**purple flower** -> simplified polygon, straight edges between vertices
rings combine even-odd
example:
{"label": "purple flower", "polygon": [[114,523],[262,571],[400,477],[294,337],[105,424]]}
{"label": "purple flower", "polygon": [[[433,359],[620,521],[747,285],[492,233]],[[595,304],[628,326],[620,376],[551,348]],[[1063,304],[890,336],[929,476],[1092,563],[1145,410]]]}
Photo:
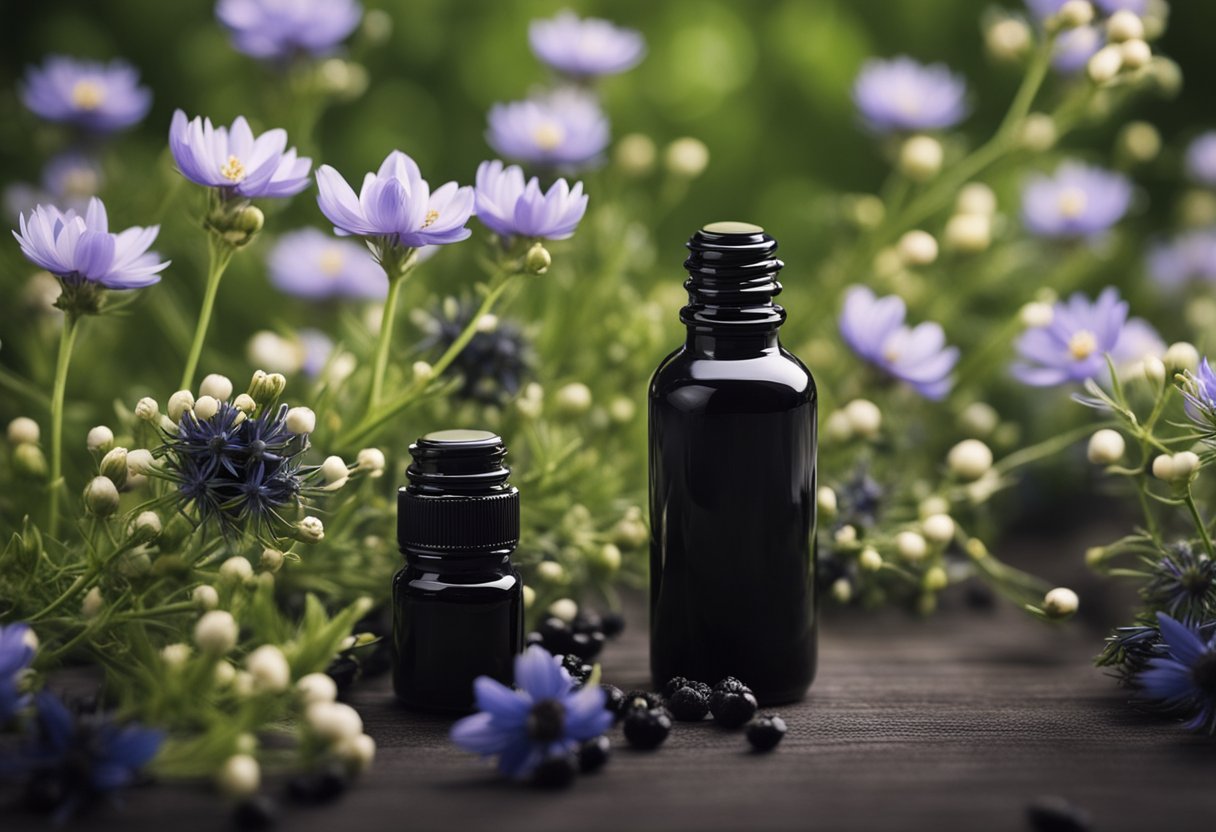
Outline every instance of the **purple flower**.
{"label": "purple flower", "polygon": [[1149,659],[1147,667],[1135,678],[1143,695],[1188,719],[1185,726],[1191,730],[1216,733],[1216,635],[1206,641],[1194,630],[1164,613],[1157,612],[1161,635],[1161,646],[1165,653]]}
{"label": "purple flower", "polygon": [[211,120],[197,117],[190,121],[181,109],[175,111],[171,124],[169,140],[170,148],[178,169],[186,178],[200,185],[218,188],[225,197],[237,196],[249,199],[263,197],[279,198],[295,195],[308,186],[311,158],[297,157],[295,148],[286,148],[288,134],[282,129],[271,129],[255,138],[246,119],[240,115],[229,128],[212,126]]}
{"label": "purple flower", "polygon": [[82,213],[87,209],[88,199],[99,192],[102,182],[102,172],[99,164],[92,158],[76,152],[66,152],[56,156],[43,168],[40,186],[24,183],[15,183],[4,190],[5,209],[14,219],[22,213],[30,211],[38,204],[51,204]]}
{"label": "purple flower", "polygon": [[1216,374],[1210,366],[1208,359],[1204,356],[1195,373],[1186,372],[1182,387],[1185,409],[1190,419],[1197,425],[1209,431],[1216,427]]}
{"label": "purple flower", "polygon": [[1061,32],[1057,37],[1053,50],[1052,66],[1058,71],[1065,74],[1074,74],[1085,70],[1089,60],[1105,44],[1105,38],[1101,29],[1093,25],[1084,25]]}
{"label": "purple flower", "polygon": [[488,116],[487,142],[500,154],[523,162],[551,166],[578,167],[594,162],[609,143],[609,123],[593,97],[575,91],[565,90],[543,97],[492,106]]}
{"label": "purple flower", "polygon": [[606,20],[591,18],[581,19],[571,10],[563,10],[552,19],[532,21],[529,28],[529,41],[533,52],[541,61],[559,72],[578,78],[583,78],[621,73],[636,66],[645,54],[646,49],[643,37],[636,31],[619,27]]}
{"label": "purple flower", "polygon": [[1178,289],[1193,281],[1216,281],[1216,230],[1207,229],[1182,233],[1171,240],[1154,244],[1147,255],[1147,263],[1150,276],[1161,286],[1171,289]]}
{"label": "purple flower", "polygon": [[529,238],[564,239],[572,236],[585,212],[588,198],[583,192],[583,183],[577,182],[572,189],[564,179],[559,179],[543,194],[535,176],[525,184],[523,170],[517,166],[504,167],[502,161],[481,162],[477,171],[475,193],[476,215],[487,228],[504,237],[520,236]]}
{"label": "purple flower", "polygon": [[29,626],[23,623],[15,623],[10,625],[0,624],[0,729],[7,725],[14,715],[28,704],[29,696],[20,692],[21,676],[32,661],[35,653]]}
{"label": "purple flower", "polygon": [[267,256],[271,283],[284,293],[310,299],[323,299],[337,297],[360,299],[383,299],[387,293],[387,277],[365,246],[351,241],[338,239],[315,228],[307,228],[282,235]]}
{"label": "purple flower", "polygon": [[1018,339],[1015,346],[1021,360],[1013,365],[1012,374],[1029,386],[1051,386],[1087,380],[1106,374],[1106,354],[1117,364],[1131,363],[1163,352],[1164,346],[1153,328],[1141,319],[1128,319],[1128,304],[1120,298],[1117,290],[1109,286],[1093,303],[1080,292],[1054,305],[1052,321],[1045,326],[1028,329]]}
{"label": "purple flower", "polygon": [[331,338],[322,331],[311,328],[300,329],[298,335],[303,354],[303,359],[301,365],[301,372],[312,379],[319,376],[325,368],[333,352],[334,344]]}
{"label": "purple flower", "polygon": [[84,217],[71,210],[61,212],[53,206],[37,206],[29,215],[20,217],[19,230],[13,233],[27,259],[50,272],[66,284],[73,285],[89,282],[117,290],[142,288],[160,281],[159,273],[169,265],[169,261],[159,262],[157,254],[147,251],[158,234],[159,226],[130,228],[118,234],[109,232],[106,209],[101,201],[95,197],[90,200]]}
{"label": "purple flower", "polygon": [[139,86],[139,75],[136,69],[124,61],[114,60],[108,64],[55,55],[48,57],[41,67],[29,66],[20,90],[22,101],[29,110],[47,121],[65,123],[98,133],[111,132],[132,126],[144,118],[151,104],[151,94],[147,88]]}
{"label": "purple flower", "polygon": [[947,129],[959,123],[967,113],[965,81],[942,64],[923,65],[905,55],[888,60],[870,60],[864,64],[853,85],[854,102],[868,127],[878,133],[940,129]]}
{"label": "purple flower", "polygon": [[1067,0],[1026,0],[1026,5],[1034,17],[1040,20],[1045,20],[1058,12]]}
{"label": "purple flower", "polygon": [[1031,178],[1022,189],[1022,215],[1024,224],[1030,232],[1038,236],[1052,238],[1081,238],[1092,237],[1107,231],[1124,216],[1130,204],[1132,188],[1128,178],[1116,173],[1070,160],[1059,165],[1052,176],[1038,175]]}
{"label": "purple flower", "polygon": [[1121,10],[1129,11],[1139,16],[1143,16],[1147,9],[1147,0],[1093,0],[1094,4],[1102,11],[1111,14]]}
{"label": "purple flower", "polygon": [[396,150],[388,155],[376,174],[366,174],[358,197],[335,168],[323,164],[317,171],[318,204],[323,214],[335,225],[335,233],[385,239],[390,243],[407,248],[455,243],[468,238],[472,232],[465,226],[474,207],[473,189],[448,182],[432,193],[426,180],[422,179],[418,166],[408,155]]}
{"label": "purple flower", "polygon": [[1190,178],[1197,183],[1209,186],[1216,186],[1216,131],[1209,131],[1200,135],[1191,142],[1186,153],[1186,171]]}
{"label": "purple flower", "polygon": [[[1127,10],[1142,16],[1147,6],[1146,0],[1093,0],[1094,4],[1100,11],[1110,14],[1120,10]],[[1045,20],[1058,12],[1068,0],[1026,0],[1026,4],[1034,16],[1041,20]]]}
{"label": "purple flower", "polygon": [[451,731],[451,739],[463,749],[486,756],[497,756],[499,771],[506,777],[524,779],[548,756],[569,754],[582,742],[603,734],[612,724],[612,716],[604,707],[604,692],[597,687],[577,689],[571,678],[550,653],[538,646],[532,646],[515,659],[514,671],[516,691],[484,675],[474,681],[474,692],[479,712],[456,722]]}
{"label": "purple flower", "polygon": [[950,375],[959,357],[959,349],[946,346],[944,332],[938,323],[924,322],[912,328],[905,325],[906,308],[902,299],[894,295],[877,298],[869,288],[854,285],[846,293],[839,324],[842,337],[854,352],[870,364],[891,376],[912,386],[920,395],[933,400],[941,399],[950,391],[953,381]]}
{"label": "purple flower", "polygon": [[355,30],[362,18],[362,7],[353,0],[219,0],[216,7],[216,17],[231,32],[233,46],[242,53],[259,59],[285,59],[301,53],[320,57],[329,53]]}

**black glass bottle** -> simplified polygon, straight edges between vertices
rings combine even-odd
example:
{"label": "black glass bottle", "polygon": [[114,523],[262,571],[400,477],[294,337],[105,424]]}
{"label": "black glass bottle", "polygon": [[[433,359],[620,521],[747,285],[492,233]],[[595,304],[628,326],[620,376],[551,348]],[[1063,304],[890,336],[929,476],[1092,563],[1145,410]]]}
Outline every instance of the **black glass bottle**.
{"label": "black glass bottle", "polygon": [[814,550],[817,397],[814,381],[806,367],[780,344],[777,332],[787,313],[771,299],[781,291],[776,241],[757,226],[727,221],[708,225],[691,236],[687,261],[689,302],[679,314],[688,331],[686,343],[663,360],[652,379],[649,395],[651,545],[651,670],[657,686],[678,675],[710,683],[730,674],[745,681],[765,705],[801,699],[813,679],[816,665],[816,618]]}
{"label": "black glass bottle", "polygon": [[397,698],[408,707],[433,711],[466,712],[473,708],[473,680],[481,674],[511,684],[514,657],[523,647],[522,580],[509,559],[519,537],[519,493],[508,481],[504,444],[497,435],[485,431],[449,430],[427,434],[409,448],[414,460],[408,470],[409,485],[398,491],[398,543],[406,562],[393,580],[393,684]]}

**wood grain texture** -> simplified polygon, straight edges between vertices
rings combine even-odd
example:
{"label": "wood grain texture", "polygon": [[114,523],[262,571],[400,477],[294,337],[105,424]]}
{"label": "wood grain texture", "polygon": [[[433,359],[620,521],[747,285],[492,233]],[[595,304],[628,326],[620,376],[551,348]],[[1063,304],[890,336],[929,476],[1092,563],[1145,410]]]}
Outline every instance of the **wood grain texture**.
{"label": "wood grain texture", "polygon": [[[1095,830],[1211,830],[1216,813],[1216,744],[1129,709],[1125,695],[1089,663],[1101,636],[1080,626],[1048,628],[1008,608],[985,614],[956,608],[926,622],[895,614],[836,614],[824,622],[819,677],[805,703],[777,710],[789,723],[789,735],[774,753],[749,754],[742,733],[679,723],[663,748],[651,753],[629,751],[616,730],[614,758],[602,773],[581,778],[567,793],[551,794],[500,782],[478,761],[452,747],[447,739],[449,720],[406,713],[392,703],[386,678],[365,683],[352,698],[380,747],[375,767],[341,802],[319,809],[286,808],[280,827],[295,832],[346,830],[648,830],[1026,830],[1026,802],[1037,795],[1062,795],[1092,812]],[[160,787],[131,793],[125,810],[92,818],[82,828],[131,832],[224,829],[227,819],[220,802],[202,788]],[[642,612],[636,609],[627,632],[604,652],[605,678],[625,688],[646,684],[646,648]],[[33,817],[9,815],[2,829],[36,828]]]}

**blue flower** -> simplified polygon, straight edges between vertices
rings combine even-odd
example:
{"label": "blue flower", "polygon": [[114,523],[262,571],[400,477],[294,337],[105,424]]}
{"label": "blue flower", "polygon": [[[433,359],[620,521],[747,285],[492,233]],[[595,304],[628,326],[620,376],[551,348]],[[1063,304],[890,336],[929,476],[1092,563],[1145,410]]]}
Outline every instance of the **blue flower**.
{"label": "blue flower", "polygon": [[387,295],[387,276],[365,246],[351,241],[338,239],[318,229],[307,228],[282,235],[267,255],[271,283],[284,293],[314,300],[333,298],[382,299]]}
{"label": "blue flower", "polygon": [[638,32],[620,27],[606,20],[591,18],[581,19],[571,10],[563,10],[551,19],[533,21],[529,28],[529,41],[534,54],[543,62],[557,71],[575,78],[586,78],[620,73],[632,68],[640,62],[646,52],[645,41]]}
{"label": "blue flower", "polygon": [[583,192],[583,183],[577,182],[572,189],[564,179],[559,179],[545,192],[541,191],[538,180],[535,176],[525,184],[523,170],[517,166],[504,167],[502,161],[483,161],[477,170],[475,192],[476,216],[487,228],[506,238],[516,236],[557,240],[572,236],[585,212],[589,198]]}
{"label": "blue flower", "polygon": [[1199,184],[1210,186],[1216,186],[1216,131],[1208,131],[1195,138],[1188,146],[1185,163],[1187,173],[1192,180]]}
{"label": "blue flower", "polygon": [[945,346],[945,335],[940,325],[926,321],[912,328],[905,325],[906,307],[902,299],[894,295],[878,298],[868,287],[854,286],[847,291],[839,322],[842,337],[854,352],[875,367],[896,379],[908,383],[922,396],[935,400],[945,397],[953,383],[951,373],[959,357],[959,349]]}
{"label": "blue flower", "polygon": [[79,213],[86,212],[89,198],[96,195],[101,188],[103,181],[102,169],[95,159],[75,151],[68,151],[52,158],[44,167],[39,185],[21,182],[8,186],[4,192],[5,209],[14,219],[23,213],[29,212],[39,204],[52,204],[63,210],[71,209]]}
{"label": "blue flower", "polygon": [[50,272],[68,287],[89,283],[111,289],[122,290],[146,287],[160,281],[158,273],[169,265],[168,261],[160,262],[156,254],[147,250],[157,236],[159,227],[133,227],[117,234],[109,232],[105,205],[95,197],[90,200],[84,217],[71,210],[63,212],[52,206],[38,205],[28,216],[22,215],[14,235],[27,259]]}
{"label": "blue flower", "polygon": [[169,139],[170,148],[179,172],[189,180],[203,186],[216,188],[226,197],[258,198],[263,197],[279,198],[295,195],[308,186],[311,159],[297,156],[295,148],[287,148],[287,133],[281,129],[273,129],[255,137],[246,119],[240,115],[229,128],[213,126],[210,120],[199,117],[189,120],[181,109],[175,111],[171,124]]}
{"label": "blue flower", "polygon": [[[464,349],[459,352],[452,365],[452,371],[462,381],[453,394],[459,398],[500,405],[520,390],[534,363],[532,347],[522,328],[511,320],[499,319],[492,329],[476,331]],[[421,349],[443,353],[461,336],[476,311],[477,304],[448,299],[429,315],[420,316],[420,323],[427,336],[419,344]]]}
{"label": "blue flower", "polygon": [[612,716],[604,707],[604,692],[597,687],[577,689],[571,677],[545,649],[533,645],[515,660],[516,691],[484,675],[473,682],[478,712],[457,722],[451,730],[451,739],[463,749],[486,756],[498,756],[498,769],[505,777],[524,779],[548,756],[570,753],[582,742],[603,734],[612,725]]}
{"label": "blue flower", "polygon": [[59,821],[133,783],[139,771],[156,756],[164,740],[164,732],[131,723],[119,725],[103,714],[84,713],[75,715],[54,695],[43,691],[37,697],[37,732],[32,742],[22,749],[21,768],[32,776],[39,796],[51,797],[57,802],[54,818]]}
{"label": "blue flower", "polygon": [[1199,427],[1208,431],[1216,431],[1216,375],[1205,356],[1194,373],[1186,371],[1182,385],[1185,409],[1190,419]]}
{"label": "blue flower", "polygon": [[294,0],[286,3],[281,0],[219,0],[216,7],[216,17],[231,33],[233,46],[242,53],[260,59],[286,59],[301,54],[322,56],[330,53],[359,26],[363,8],[354,0]]}
{"label": "blue flower", "polygon": [[1021,360],[1013,365],[1012,372],[1017,379],[1030,386],[1052,386],[1104,376],[1108,367],[1104,356],[1109,355],[1117,365],[1131,363],[1163,351],[1164,347],[1153,328],[1141,319],[1128,319],[1128,306],[1114,287],[1107,287],[1093,303],[1081,293],[1074,293],[1067,302],[1059,301],[1054,305],[1052,320],[1045,326],[1028,329],[1019,336],[1015,346]]}
{"label": "blue flower", "polygon": [[1160,285],[1169,289],[1179,289],[1189,283],[1198,281],[1216,282],[1216,231],[1208,229],[1185,232],[1168,241],[1155,243],[1150,249],[1146,259],[1150,276]]}
{"label": "blue flower", "polygon": [[1147,10],[1148,4],[1148,0],[1094,0],[1095,5],[1102,11],[1111,14],[1123,10],[1129,11],[1139,16],[1143,16]]}
{"label": "blue flower", "polygon": [[609,122],[592,96],[572,90],[561,90],[547,96],[493,106],[488,115],[487,142],[499,153],[509,158],[532,164],[561,167],[583,167],[597,161],[610,141]]}
{"label": "blue flower", "polygon": [[359,196],[333,167],[322,165],[316,172],[319,210],[334,224],[336,234],[362,236],[408,249],[431,245],[446,245],[467,239],[472,233],[466,226],[474,206],[473,189],[448,182],[433,192],[414,161],[403,152],[394,150],[385,158],[377,173],[365,175]]}
{"label": "blue flower", "polygon": [[148,89],[139,85],[139,75],[136,69],[124,61],[116,60],[106,64],[63,56],[49,56],[41,67],[29,67],[20,90],[22,102],[33,113],[49,121],[69,124],[95,133],[107,133],[132,126],[144,118],[151,106],[151,94]]}
{"label": "blue flower", "polygon": [[28,704],[29,696],[20,691],[22,673],[31,663],[35,654],[30,628],[25,623],[15,623],[8,625],[0,624],[0,728],[4,727],[14,715]]}
{"label": "blue flower", "polygon": [[1145,698],[1156,702],[1185,718],[1187,729],[1216,733],[1216,635],[1204,639],[1193,629],[1177,621],[1167,613],[1157,613],[1165,655],[1149,659],[1146,668],[1135,679]]}
{"label": "blue flower", "polygon": [[311,328],[304,328],[299,331],[298,336],[302,347],[303,357],[300,369],[302,373],[309,377],[314,378],[318,377],[325,368],[333,352],[334,344],[331,338],[322,331]]}
{"label": "blue flower", "polygon": [[1061,163],[1052,176],[1040,175],[1032,177],[1022,189],[1022,222],[1030,232],[1040,237],[1069,239],[1094,237],[1108,230],[1124,216],[1130,204],[1132,188],[1128,179],[1120,174],[1072,161]]}
{"label": "blue flower", "polygon": [[870,60],[864,64],[854,83],[853,100],[867,126],[876,133],[947,129],[959,123],[967,113],[965,81],[942,64],[923,65],[905,55],[888,60]]}
{"label": "blue flower", "polygon": [[1147,603],[1183,621],[1199,621],[1216,615],[1216,562],[1187,543],[1181,542],[1170,546],[1154,568],[1153,576],[1143,589],[1143,595]]}
{"label": "blue flower", "polygon": [[1063,31],[1057,37],[1053,51],[1052,64],[1057,71],[1066,74],[1074,74],[1083,71],[1086,67],[1090,58],[1104,46],[1105,38],[1101,29],[1093,25],[1084,25]]}

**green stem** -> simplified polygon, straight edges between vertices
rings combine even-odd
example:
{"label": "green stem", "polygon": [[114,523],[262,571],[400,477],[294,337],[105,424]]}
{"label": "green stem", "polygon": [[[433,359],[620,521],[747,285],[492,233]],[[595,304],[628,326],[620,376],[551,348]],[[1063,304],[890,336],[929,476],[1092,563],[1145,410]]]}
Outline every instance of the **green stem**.
{"label": "green stem", "polygon": [[202,305],[192,343],[180,384],[178,389],[191,389],[196,372],[212,314],[220,282],[234,252],[234,248],[220,237],[217,233],[209,232],[208,238],[209,248],[209,259],[208,276]]}
{"label": "green stem", "polygon": [[62,485],[62,425],[67,376],[77,331],[79,320],[75,315],[66,314],[60,340],[51,404],[51,447],[49,509],[48,530],[51,535],[56,535],[59,517],[59,502]]}
{"label": "green stem", "polygon": [[1022,449],[1007,456],[994,466],[994,470],[999,474],[1006,474],[1016,468],[1053,455],[1063,450],[1078,440],[1093,433],[1104,424],[1086,424]]}
{"label": "green stem", "polygon": [[1209,558],[1216,558],[1216,550],[1214,550],[1212,541],[1209,533],[1196,504],[1189,484],[1188,484],[1185,497],[1185,502],[1199,533]]}
{"label": "green stem", "polygon": [[386,374],[399,297],[408,271],[404,271],[396,276],[390,276],[389,287],[383,311],[377,343],[369,400],[369,411],[373,410],[380,404],[383,393],[384,378]]}

